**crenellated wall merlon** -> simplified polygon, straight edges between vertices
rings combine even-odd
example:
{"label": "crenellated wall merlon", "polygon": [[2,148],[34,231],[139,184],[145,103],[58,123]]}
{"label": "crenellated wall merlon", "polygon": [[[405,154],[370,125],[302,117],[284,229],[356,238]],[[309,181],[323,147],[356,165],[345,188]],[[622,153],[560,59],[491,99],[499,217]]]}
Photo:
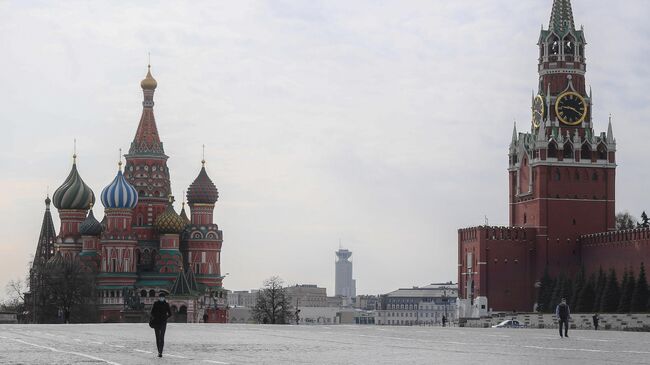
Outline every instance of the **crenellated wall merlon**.
{"label": "crenellated wall merlon", "polygon": [[650,228],[638,228],[636,229],[624,230],[598,233],[580,236],[579,241],[584,246],[608,244],[631,244],[640,241],[646,241],[650,244]]}

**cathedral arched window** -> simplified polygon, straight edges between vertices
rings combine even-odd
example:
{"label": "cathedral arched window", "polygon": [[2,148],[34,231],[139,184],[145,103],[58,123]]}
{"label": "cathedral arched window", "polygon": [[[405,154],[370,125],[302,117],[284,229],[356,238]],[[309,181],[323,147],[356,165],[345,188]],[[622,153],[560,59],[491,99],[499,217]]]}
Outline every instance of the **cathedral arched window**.
{"label": "cathedral arched window", "polygon": [[557,59],[557,55],[559,55],[560,51],[560,41],[558,37],[554,35],[549,39],[549,43],[548,43],[550,59],[552,61],[556,61]]}
{"label": "cathedral arched window", "polygon": [[586,161],[591,161],[591,156],[592,154],[591,147],[588,143],[584,143],[581,150],[581,160]]}
{"label": "cathedral arched window", "polygon": [[558,154],[558,147],[555,141],[551,141],[548,146],[548,150],[547,154],[549,158],[557,158]]}
{"label": "cathedral arched window", "polygon": [[566,35],[568,36],[564,38],[564,55],[572,57],[575,53],[575,42],[574,38],[570,35]]}
{"label": "cathedral arched window", "polygon": [[150,290],[149,291],[149,297],[155,297],[156,295],[155,291],[152,289]]}
{"label": "cathedral arched window", "polygon": [[142,291],[141,289],[140,296],[142,297],[146,297],[147,295],[147,291],[143,289]]}
{"label": "cathedral arched window", "polygon": [[607,150],[606,146],[602,143],[598,145],[597,152],[597,158],[601,160],[606,160],[607,158]]}
{"label": "cathedral arched window", "polygon": [[572,159],[574,158],[574,154],[573,145],[570,143],[568,142],[564,144],[563,151],[563,159]]}

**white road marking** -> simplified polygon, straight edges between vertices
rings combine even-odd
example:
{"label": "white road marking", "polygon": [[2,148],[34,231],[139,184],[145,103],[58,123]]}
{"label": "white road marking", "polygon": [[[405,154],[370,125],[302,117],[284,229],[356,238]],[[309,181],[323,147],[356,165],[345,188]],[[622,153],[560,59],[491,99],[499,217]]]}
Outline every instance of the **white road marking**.
{"label": "white road marking", "polygon": [[168,354],[163,355],[166,356],[178,358],[186,359],[188,358],[180,355]]}
{"label": "white road marking", "polygon": [[21,340],[17,339],[10,339],[13,341],[25,344],[32,346],[49,350],[55,352],[65,353],[79,356],[87,358],[98,361],[101,361],[113,365],[121,365],[121,364],[104,359],[90,355],[72,351],[67,351],[58,349],[51,347],[35,344]]}
{"label": "white road marking", "polygon": [[614,351],[604,350],[592,349],[570,348],[564,348],[550,347],[534,346],[526,345],[528,346],[523,346],[523,347],[535,349],[549,350],[558,351],[556,350],[565,351],[572,351],[589,352],[610,353]]}
{"label": "white road marking", "polygon": [[154,352],[137,349],[134,349],[134,351],[143,353],[147,353],[151,354]]}
{"label": "white road marking", "polygon": [[219,364],[229,364],[225,362],[223,362],[212,360],[201,360],[204,362]]}

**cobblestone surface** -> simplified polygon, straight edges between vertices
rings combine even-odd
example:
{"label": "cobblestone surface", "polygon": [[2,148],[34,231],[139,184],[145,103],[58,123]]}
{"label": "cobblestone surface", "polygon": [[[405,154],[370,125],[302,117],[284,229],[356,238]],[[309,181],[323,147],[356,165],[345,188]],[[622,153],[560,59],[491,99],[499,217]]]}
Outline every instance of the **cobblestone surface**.
{"label": "cobblestone surface", "polygon": [[150,364],[154,363],[177,364],[199,363],[210,364],[473,364],[650,364],[650,334],[607,331],[570,331],[570,338],[561,339],[555,330],[517,329],[493,329],[367,326],[275,326],[253,325],[173,324],[168,325],[164,358],[157,358],[153,331],[145,324],[90,324],[86,325],[0,325],[0,364],[86,364],[91,363],[124,364]]}

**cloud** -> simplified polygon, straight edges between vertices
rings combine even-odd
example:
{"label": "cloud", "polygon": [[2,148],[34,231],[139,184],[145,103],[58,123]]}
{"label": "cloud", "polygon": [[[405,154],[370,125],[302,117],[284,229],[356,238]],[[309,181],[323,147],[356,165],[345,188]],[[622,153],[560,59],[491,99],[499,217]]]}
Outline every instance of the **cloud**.
{"label": "cloud", "polygon": [[[73,137],[78,140],[80,174],[97,194],[114,177],[118,148],[127,149],[134,135],[141,109],[139,82],[146,72],[147,52],[152,52],[152,70],[159,84],[155,97],[157,123],[168,155],[174,193],[179,197],[200,170],[201,145],[205,143],[209,173],[222,193],[214,215],[224,233],[223,272],[231,272],[225,285],[233,289],[257,288],[266,277],[278,273],[289,283],[314,283],[334,290],[334,255],[339,239],[354,252],[355,274],[359,293],[385,292],[395,288],[456,279],[456,228],[483,223],[484,215],[494,224],[507,224],[507,151],[513,120],[521,131],[528,128],[531,90],[537,86],[536,62],[539,24],[547,24],[552,2],[474,1],[237,2],[149,3],[0,3],[0,39],[4,56],[0,60],[0,124],[3,128],[0,188],[3,239],[0,249],[12,255],[0,257],[0,283],[24,274],[26,263],[35,250],[47,185],[51,193],[68,174]],[[649,99],[643,88],[650,76],[648,38],[650,25],[643,19],[650,4],[631,0],[612,8],[607,1],[573,1],[576,23],[585,25],[588,47],[588,82],[594,87],[596,129],[604,130],[611,111],[619,147],[618,209],[645,210],[644,194],[646,142]]]}

